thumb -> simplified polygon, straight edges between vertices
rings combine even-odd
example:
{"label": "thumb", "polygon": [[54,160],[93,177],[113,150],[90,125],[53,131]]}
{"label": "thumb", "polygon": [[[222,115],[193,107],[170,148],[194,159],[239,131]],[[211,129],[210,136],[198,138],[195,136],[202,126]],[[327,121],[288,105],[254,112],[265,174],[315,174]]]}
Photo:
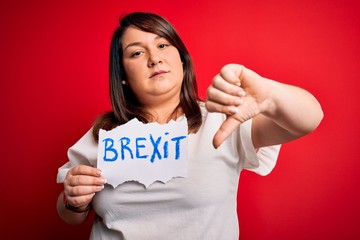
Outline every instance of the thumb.
{"label": "thumb", "polygon": [[232,117],[227,117],[227,118],[222,124],[219,129],[214,136],[213,141],[213,146],[216,148],[218,148],[231,134],[241,123],[241,122]]}

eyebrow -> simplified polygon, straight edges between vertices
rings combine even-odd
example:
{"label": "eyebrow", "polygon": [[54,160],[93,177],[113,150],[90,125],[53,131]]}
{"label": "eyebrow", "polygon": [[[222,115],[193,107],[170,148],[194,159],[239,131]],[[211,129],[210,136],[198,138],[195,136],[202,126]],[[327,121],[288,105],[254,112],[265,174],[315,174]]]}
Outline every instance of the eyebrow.
{"label": "eyebrow", "polygon": [[[126,49],[132,46],[138,46],[142,44],[142,42],[131,42],[133,43],[129,43],[123,50],[124,53]],[[157,35],[156,36],[154,39],[155,40],[157,40],[161,38],[165,38],[164,37]]]}

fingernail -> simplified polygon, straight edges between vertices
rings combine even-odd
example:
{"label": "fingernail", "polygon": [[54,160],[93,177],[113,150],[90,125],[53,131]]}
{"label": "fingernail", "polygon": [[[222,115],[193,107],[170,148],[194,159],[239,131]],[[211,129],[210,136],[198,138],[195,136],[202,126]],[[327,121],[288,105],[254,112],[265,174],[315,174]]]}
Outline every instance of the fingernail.
{"label": "fingernail", "polygon": [[239,91],[238,94],[238,96],[243,97],[246,95],[244,91]]}
{"label": "fingernail", "polygon": [[243,100],[241,99],[236,99],[235,102],[236,105],[241,105],[243,102]]}
{"label": "fingernail", "polygon": [[238,108],[234,107],[231,107],[229,110],[230,113],[233,114],[237,113],[238,112]]}

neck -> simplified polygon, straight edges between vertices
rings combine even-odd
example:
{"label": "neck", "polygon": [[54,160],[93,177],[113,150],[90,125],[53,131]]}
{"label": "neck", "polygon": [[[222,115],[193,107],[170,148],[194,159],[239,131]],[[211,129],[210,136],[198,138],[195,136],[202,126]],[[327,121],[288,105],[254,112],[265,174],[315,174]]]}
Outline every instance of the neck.
{"label": "neck", "polygon": [[175,120],[183,113],[181,109],[181,107],[179,107],[179,100],[169,103],[156,106],[145,106],[146,111],[150,114],[150,118],[149,121],[152,122],[157,122],[161,124],[167,123],[171,120]]}

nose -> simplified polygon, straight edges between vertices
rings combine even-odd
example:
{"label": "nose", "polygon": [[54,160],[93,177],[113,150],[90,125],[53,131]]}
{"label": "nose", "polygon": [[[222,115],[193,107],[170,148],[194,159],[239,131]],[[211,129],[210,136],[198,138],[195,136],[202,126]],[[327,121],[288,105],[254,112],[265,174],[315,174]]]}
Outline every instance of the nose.
{"label": "nose", "polygon": [[148,65],[149,67],[153,67],[159,64],[159,63],[163,63],[162,62],[160,55],[155,52],[150,52],[148,61]]}

